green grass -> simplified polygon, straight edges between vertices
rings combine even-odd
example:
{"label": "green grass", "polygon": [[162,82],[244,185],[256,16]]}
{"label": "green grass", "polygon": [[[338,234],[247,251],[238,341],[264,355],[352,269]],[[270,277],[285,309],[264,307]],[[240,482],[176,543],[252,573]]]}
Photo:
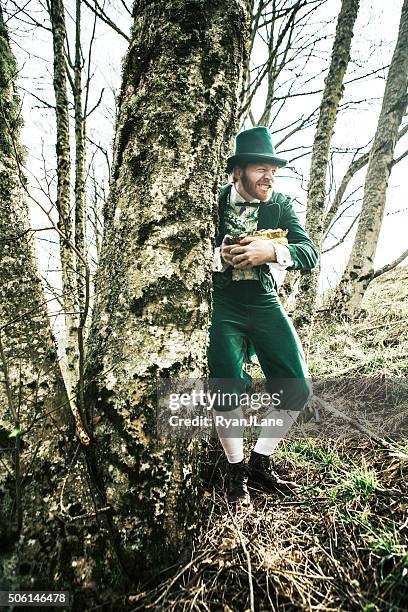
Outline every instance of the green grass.
{"label": "green grass", "polygon": [[[283,440],[272,455],[277,472],[302,484],[304,488],[295,501],[277,494],[255,497],[252,512],[239,514],[233,523],[223,504],[217,506],[210,496],[203,499],[211,505],[209,530],[196,545],[197,554],[202,551],[202,561],[197,561],[197,571],[191,573],[190,582],[177,591],[173,588],[172,603],[178,598],[184,607],[187,592],[195,600],[205,582],[208,606],[220,601],[219,594],[222,588],[222,603],[230,609],[245,609],[248,605],[248,572],[240,546],[224,549],[223,541],[237,525],[242,532],[251,560],[258,609],[270,609],[270,584],[283,609],[316,610],[326,609],[399,612],[408,608],[408,557],[406,511],[408,465],[405,459],[391,454],[386,448],[358,434],[347,437],[341,428],[332,426],[333,437]],[[325,377],[347,371],[346,377],[368,376],[401,379],[387,399],[389,411],[379,412],[381,427],[392,412],[398,417],[408,410],[403,375],[408,373],[408,270],[408,265],[383,276],[371,284],[364,300],[362,317],[354,321],[336,321],[332,313],[318,316],[310,338],[303,339],[311,375]],[[351,408],[357,408],[358,419],[364,424],[371,414],[365,410],[370,400],[371,386],[367,383],[367,392],[350,401]],[[336,406],[345,411],[349,408],[346,396],[338,398]],[[394,444],[408,455],[408,440]],[[306,421],[302,433],[312,430]],[[380,428],[379,435],[385,435],[384,430]]]}
{"label": "green grass", "polygon": [[402,556],[403,560],[408,564],[408,558],[407,545],[402,544],[399,533],[398,532],[394,521],[391,527],[385,527],[373,532],[367,538],[367,544],[368,548],[374,551],[379,552],[386,556],[388,558],[391,556]]}
{"label": "green grass", "polygon": [[343,462],[337,452],[329,448],[322,448],[317,445],[316,441],[311,439],[312,440],[305,440],[285,441],[285,445],[282,444],[277,448],[275,456],[284,459],[289,459],[297,462],[301,464],[312,462],[317,462],[325,466],[330,466],[341,465]]}
{"label": "green grass", "polygon": [[347,478],[340,484],[345,494],[348,499],[357,497],[366,498],[373,494],[380,488],[375,470],[367,466],[363,457],[361,466],[357,466],[351,470]]}

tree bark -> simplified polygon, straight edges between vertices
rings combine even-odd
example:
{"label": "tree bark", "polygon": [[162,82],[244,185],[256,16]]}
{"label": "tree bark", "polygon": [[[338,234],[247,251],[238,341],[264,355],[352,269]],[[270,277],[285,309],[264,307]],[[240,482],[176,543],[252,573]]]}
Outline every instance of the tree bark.
{"label": "tree bark", "polygon": [[[358,14],[359,0],[343,0],[337,23],[335,38],[332,51],[329,72],[325,80],[325,84],[313,146],[309,181],[306,220],[306,229],[314,242],[320,253],[324,234],[324,214],[326,198],[326,180],[330,151],[330,146],[339,105],[343,92],[343,82],[350,57],[350,50],[354,25]],[[295,320],[298,326],[304,326],[310,324],[314,313],[318,287],[319,265],[310,273],[302,274],[300,282],[299,293],[296,308]]]}
{"label": "tree bark", "polygon": [[337,289],[335,301],[338,309],[343,315],[354,316],[359,312],[364,294],[374,274],[373,264],[385,209],[387,187],[400,125],[407,106],[408,66],[408,0],[405,0],[402,9],[398,37],[387,78],[381,111],[372,148],[370,154],[365,182],[362,208],[353,249],[345,271]]}
{"label": "tree bark", "polygon": [[[86,174],[85,170],[86,162],[86,120],[84,114],[82,100],[82,70],[81,47],[81,0],[76,0],[76,24],[75,49],[74,82],[73,92],[75,116],[75,185],[74,189],[75,199],[75,246],[82,255],[83,259],[87,260],[86,235],[87,206],[86,204]],[[85,269],[83,263],[76,257],[77,296],[80,313],[84,313],[85,303]]]}
{"label": "tree bark", "polygon": [[[66,571],[69,576],[72,572],[71,559],[64,554],[73,544],[62,540],[64,528],[58,513],[61,499],[69,507],[79,490],[80,473],[73,489],[72,483],[68,483],[63,492],[64,479],[69,473],[67,462],[74,437],[69,405],[59,366],[55,341],[51,332],[44,295],[34,253],[34,235],[29,225],[28,208],[23,196],[21,169],[24,153],[19,141],[21,102],[15,91],[16,65],[10,46],[0,7],[0,248],[0,436],[1,451],[0,488],[0,531],[1,549],[0,570],[2,589],[49,588],[57,583],[56,572]],[[81,467],[73,461],[72,468],[80,471]]]}
{"label": "tree bark", "polygon": [[[70,181],[71,163],[69,138],[70,130],[69,107],[67,89],[67,75],[65,51],[66,32],[64,6],[62,0],[49,0],[48,8],[51,22],[52,30],[54,61],[54,71],[53,80],[56,108],[56,127],[57,139],[56,143],[57,165],[57,207],[59,218],[59,227],[70,242],[74,241],[74,225],[71,206],[71,188]],[[79,377],[78,322],[78,305],[76,267],[77,263],[74,251],[65,239],[60,237],[60,253],[62,273],[63,301],[65,316],[66,336],[67,380],[68,393],[72,398]]]}
{"label": "tree bark", "polygon": [[27,206],[22,196],[25,188],[21,167],[24,152],[19,142],[21,107],[14,85],[17,72],[15,60],[11,51],[0,5],[0,325],[0,525],[0,587],[5,590],[65,590],[70,592],[72,609],[84,609],[92,603],[103,606],[119,584],[118,560],[111,543],[113,539],[105,507],[101,506],[97,488],[92,480],[79,442],[76,437],[69,403],[59,366],[55,341],[51,332],[45,300],[35,261],[33,233],[30,229]]}
{"label": "tree bark", "polygon": [[86,377],[89,417],[101,415],[89,453],[100,488],[104,490],[124,560],[131,573],[136,564],[139,573],[156,571],[178,557],[197,519],[197,445],[191,441],[173,441],[155,436],[156,389],[159,378],[195,378],[206,373],[206,344],[209,319],[214,227],[219,174],[235,128],[245,54],[245,35],[248,29],[246,7],[240,2],[172,0],[167,2],[138,0],[133,7],[134,22],[129,49],[124,62],[110,196],[105,207],[104,236],[96,282],[96,297],[89,339]]}

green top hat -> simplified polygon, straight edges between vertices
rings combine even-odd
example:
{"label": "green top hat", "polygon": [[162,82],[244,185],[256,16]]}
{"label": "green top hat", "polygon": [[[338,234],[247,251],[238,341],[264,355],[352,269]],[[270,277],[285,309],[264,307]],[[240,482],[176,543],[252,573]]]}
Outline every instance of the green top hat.
{"label": "green top hat", "polygon": [[235,165],[242,163],[249,163],[264,162],[273,164],[279,167],[283,167],[287,164],[287,160],[276,156],[270,132],[267,127],[255,127],[240,132],[236,137],[235,154],[227,159],[227,167],[226,172],[230,173]]}

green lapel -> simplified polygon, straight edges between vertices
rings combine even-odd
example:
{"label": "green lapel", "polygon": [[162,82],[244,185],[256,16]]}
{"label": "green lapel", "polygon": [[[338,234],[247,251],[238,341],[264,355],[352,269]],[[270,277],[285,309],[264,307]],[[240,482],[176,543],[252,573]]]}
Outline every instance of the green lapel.
{"label": "green lapel", "polygon": [[[279,192],[273,192],[271,199],[267,202],[260,205],[258,216],[258,229],[275,229],[279,227],[279,223],[281,212],[281,201],[286,198]],[[227,184],[220,188],[219,201],[219,228],[218,235],[223,237],[226,233],[225,229],[224,214],[227,198],[232,188],[232,184]]]}
{"label": "green lapel", "polygon": [[281,194],[275,191],[272,195],[271,199],[267,202],[260,205],[258,216],[258,229],[275,229],[279,227],[279,223],[281,211],[281,207],[278,198]]}
{"label": "green lapel", "polygon": [[[280,228],[284,230],[288,229],[288,245],[294,264],[287,270],[311,270],[316,266],[318,255],[316,248],[307,233],[306,233],[290,203],[290,198],[279,192],[273,192],[271,199],[266,203],[260,205],[258,217],[258,229],[275,229]],[[219,229],[216,241],[216,246],[220,246],[225,233],[224,211],[227,200],[227,196],[233,185],[227,184],[220,189],[219,202]],[[262,283],[262,276],[266,278],[266,273],[269,268],[265,263],[261,268],[260,277]],[[221,277],[227,277],[231,270],[228,268],[225,274],[215,275]]]}

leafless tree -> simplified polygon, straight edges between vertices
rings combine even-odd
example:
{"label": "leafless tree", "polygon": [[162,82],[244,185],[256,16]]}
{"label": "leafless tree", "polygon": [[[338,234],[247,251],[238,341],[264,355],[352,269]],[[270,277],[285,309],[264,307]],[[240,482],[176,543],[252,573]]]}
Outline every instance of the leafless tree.
{"label": "leafless tree", "polygon": [[[379,275],[380,271],[374,272],[374,258],[384,213],[388,181],[392,166],[395,146],[401,132],[400,125],[407,107],[408,65],[408,1],[405,0],[402,9],[398,37],[387,78],[382,107],[373,144],[370,152],[364,188],[364,197],[354,244],[350,258],[336,294],[336,301],[340,306],[340,312],[352,316],[358,313],[366,289],[371,280]],[[405,258],[406,250],[402,254],[382,269],[383,272],[393,268]]]}
{"label": "leafless tree", "polygon": [[[319,118],[314,139],[308,189],[308,195],[306,215],[306,229],[320,251],[324,229],[324,215],[326,200],[326,181],[332,135],[343,90],[343,83],[350,57],[350,51],[354,25],[358,14],[359,0],[343,0],[337,23],[335,40],[333,45],[330,68],[325,81],[325,86],[319,113]],[[318,269],[310,274],[302,275],[300,283],[300,292],[296,309],[296,319],[298,324],[309,324],[313,316],[317,294]]]}
{"label": "leafless tree", "polygon": [[115,141],[111,188],[104,216],[104,235],[96,285],[96,297],[89,339],[86,382],[89,419],[97,414],[103,417],[96,428],[91,461],[114,517],[115,524],[125,559],[138,563],[139,573],[147,568],[156,571],[175,556],[188,538],[188,525],[195,521],[192,500],[197,500],[197,445],[191,441],[160,439],[155,436],[157,383],[161,377],[197,377],[205,373],[205,356],[210,298],[213,226],[218,178],[224,161],[225,143],[230,140],[236,127],[238,97],[243,71],[245,14],[242,3],[235,1],[226,5],[222,2],[202,3],[178,2],[164,6],[160,2],[134,3],[132,38],[124,64]]}

